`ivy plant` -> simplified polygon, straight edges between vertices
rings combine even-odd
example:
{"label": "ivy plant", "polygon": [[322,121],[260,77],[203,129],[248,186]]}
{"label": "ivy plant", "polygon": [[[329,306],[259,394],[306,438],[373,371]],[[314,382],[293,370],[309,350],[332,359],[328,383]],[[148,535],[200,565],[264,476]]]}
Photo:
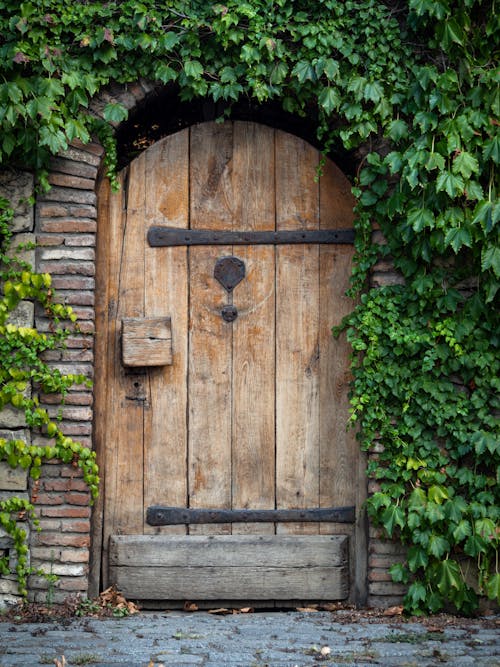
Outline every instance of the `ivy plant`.
{"label": "ivy plant", "polygon": [[[449,605],[471,614],[481,594],[500,601],[499,547],[498,290],[500,275],[499,218],[497,170],[500,157],[499,119],[498,40],[495,0],[384,0],[259,0],[211,2],[196,0],[137,0],[68,3],[61,0],[0,0],[0,125],[0,164],[18,163],[36,171],[41,189],[45,187],[48,159],[77,138],[85,143],[96,133],[105,147],[109,175],[113,179],[116,156],[112,128],[127,118],[127,111],[113,99],[103,106],[101,118],[90,111],[92,98],[112,82],[127,84],[143,79],[176,87],[182,101],[201,97],[224,102],[229,117],[232,104],[244,98],[259,103],[278,99],[286,112],[316,118],[318,139],[327,151],[353,151],[360,159],[353,190],[356,197],[356,253],[352,294],[362,293],[358,306],[343,324],[353,348],[352,419],[357,425],[362,447],[371,453],[369,471],[381,487],[368,501],[369,516],[391,537],[409,545],[406,564],[391,569],[394,580],[409,583],[406,608],[410,612],[437,611]],[[28,405],[21,393],[27,367],[35,373],[30,382],[49,382],[41,366],[25,363],[43,348],[64,342],[58,330],[45,339],[36,332],[9,331],[5,320],[1,334],[5,350],[23,340],[12,380],[5,398],[28,410],[30,423],[52,432],[59,456],[78,455],[93,484],[93,458],[84,459],[37,405]],[[40,299],[58,319],[71,318],[71,311],[55,304],[49,277],[18,269],[14,276],[4,276],[5,309],[18,298]],[[390,259],[400,274],[399,284],[368,290],[367,275],[379,259]],[[73,379],[55,375],[53,390],[61,392]],[[22,460],[37,472],[39,452]],[[381,228],[385,242],[376,245],[372,228]]]}
{"label": "ivy plant", "polygon": [[[48,365],[43,359],[43,352],[62,346],[71,329],[63,323],[70,325],[77,320],[71,309],[54,299],[50,275],[36,273],[29,264],[20,260],[9,251],[12,234],[10,226],[13,210],[6,200],[0,198],[0,229],[2,233],[2,245],[0,249],[0,276],[3,292],[0,298],[0,411],[9,405],[24,412],[26,425],[47,435],[47,446],[30,445],[20,438],[0,438],[0,460],[13,468],[20,467],[28,471],[34,481],[40,477],[42,463],[55,459],[80,467],[94,499],[97,495],[99,478],[94,452],[63,434],[57,419],[52,420],[46,409],[39,405],[38,392],[58,394],[63,402],[71,385],[89,383],[85,376],[64,374]],[[26,580],[30,571],[25,531],[17,522],[17,518],[30,519],[36,525],[34,506],[25,499],[14,497],[0,501],[0,526],[12,539],[16,558],[15,567],[20,595],[27,595]],[[52,331],[45,333],[31,327],[17,326],[9,321],[19,302],[29,299],[43,308],[54,325]],[[9,574],[10,558],[8,553],[0,558],[0,574]]]}

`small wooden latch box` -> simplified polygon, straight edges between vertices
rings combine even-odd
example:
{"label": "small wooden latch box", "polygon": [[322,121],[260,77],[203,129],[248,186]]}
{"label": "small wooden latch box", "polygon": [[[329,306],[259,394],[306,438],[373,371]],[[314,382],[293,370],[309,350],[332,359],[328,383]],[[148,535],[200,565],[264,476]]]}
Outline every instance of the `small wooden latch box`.
{"label": "small wooden latch box", "polygon": [[171,323],[170,317],[146,317],[142,318],[122,318],[122,361],[124,366],[140,367],[145,366],[160,366],[172,364],[172,346]]}

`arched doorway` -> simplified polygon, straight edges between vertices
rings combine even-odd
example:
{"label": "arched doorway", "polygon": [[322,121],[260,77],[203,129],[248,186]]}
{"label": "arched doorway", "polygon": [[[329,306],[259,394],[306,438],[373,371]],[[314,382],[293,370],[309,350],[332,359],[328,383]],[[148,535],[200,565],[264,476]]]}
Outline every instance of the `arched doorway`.
{"label": "arched doorway", "polygon": [[[320,153],[300,138],[255,123],[235,122],[198,124],[157,141],[120,173],[121,190],[113,194],[103,180],[99,193],[97,348],[96,371],[96,436],[103,466],[103,584],[116,583],[128,597],[146,600],[199,599],[345,599],[354,596],[356,539],[355,518],[359,505],[359,452],[352,431],[347,431],[349,363],[347,343],[331,339],[331,328],[353,307],[344,294],[348,286],[353,250],[351,238],[335,231],[352,228],[353,202],[348,181],[330,160],[317,180]],[[176,239],[161,234],[164,227],[178,230]],[[301,243],[289,241],[291,232],[303,234]],[[210,234],[199,246],[200,231]],[[260,232],[273,235],[257,241]],[[249,233],[248,243],[237,233]]]}

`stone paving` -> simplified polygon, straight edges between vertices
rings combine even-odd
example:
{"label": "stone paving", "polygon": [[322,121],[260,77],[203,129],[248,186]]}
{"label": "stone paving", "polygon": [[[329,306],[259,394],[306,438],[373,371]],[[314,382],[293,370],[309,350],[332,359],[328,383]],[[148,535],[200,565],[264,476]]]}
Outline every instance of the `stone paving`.
{"label": "stone paving", "polygon": [[494,617],[485,622],[478,620],[462,620],[439,627],[426,623],[359,616],[355,621],[341,612],[266,612],[218,616],[203,612],[189,613],[174,611],[170,612],[144,612],[127,618],[111,619],[78,618],[40,623],[26,623],[0,622],[0,667],[33,667],[62,664],[64,655],[67,666],[86,665],[97,667],[159,667],[163,666],[200,667],[305,667],[309,666],[396,667],[500,667],[500,617]]}

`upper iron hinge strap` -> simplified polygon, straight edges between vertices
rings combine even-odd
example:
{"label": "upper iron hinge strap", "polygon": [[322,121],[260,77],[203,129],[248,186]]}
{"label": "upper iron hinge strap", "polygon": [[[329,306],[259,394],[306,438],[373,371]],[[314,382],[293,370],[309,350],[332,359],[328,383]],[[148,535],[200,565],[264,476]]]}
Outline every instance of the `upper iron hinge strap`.
{"label": "upper iron hinge strap", "polygon": [[147,237],[150,247],[171,246],[216,245],[270,245],[293,244],[353,244],[355,235],[354,229],[320,230],[248,231],[217,231],[197,229],[184,229],[159,226],[152,226],[148,231]]}

